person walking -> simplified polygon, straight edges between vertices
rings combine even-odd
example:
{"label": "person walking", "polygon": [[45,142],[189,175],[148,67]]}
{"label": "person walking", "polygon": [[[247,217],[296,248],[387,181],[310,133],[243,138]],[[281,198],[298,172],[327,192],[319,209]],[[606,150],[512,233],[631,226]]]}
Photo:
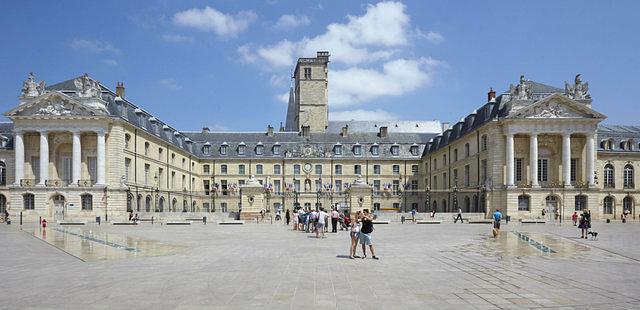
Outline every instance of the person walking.
{"label": "person walking", "polygon": [[494,238],[498,236],[500,231],[500,222],[502,218],[502,215],[499,209],[495,209],[497,210],[493,213],[493,222],[494,220],[493,227],[493,232]]}
{"label": "person walking", "polygon": [[411,209],[412,222],[414,222],[415,224],[416,220],[416,215],[417,211],[415,207]]}
{"label": "person walking", "polygon": [[577,211],[574,211],[574,213],[572,215],[573,226],[576,226],[577,224],[578,216]]}
{"label": "person walking", "polygon": [[311,232],[316,232],[317,227],[316,225],[318,221],[318,210],[317,212],[314,208],[310,213],[309,226],[310,224]]}
{"label": "person walking", "polygon": [[331,213],[332,232],[333,233],[337,233],[337,228],[339,216],[339,214],[335,207]]}
{"label": "person walking", "polygon": [[316,234],[316,238],[319,238],[320,233],[324,239],[325,237],[325,231],[326,219],[328,218],[328,214],[325,212],[323,207],[320,207],[319,211],[317,215]]}
{"label": "person walking", "polygon": [[290,210],[288,209],[286,209],[285,214],[285,222],[287,226],[289,225],[291,218]]}
{"label": "person walking", "polygon": [[579,224],[578,227],[581,231],[581,237],[579,238],[583,238],[586,239],[588,235],[588,230],[589,226],[588,219],[587,221],[588,214],[586,210],[583,210],[583,212],[580,216]]}
{"label": "person walking", "polygon": [[[356,250],[358,242],[361,225],[359,219],[361,219],[362,213],[361,211],[357,211],[357,212],[353,221],[351,221],[351,225],[349,229],[350,231],[351,242],[349,254],[349,258],[352,259],[356,258]],[[349,217],[345,217],[346,220]]]}
{"label": "person walking", "polygon": [[364,209],[362,216],[362,225],[360,231],[360,239],[362,247],[363,253],[363,259],[367,258],[366,257],[366,247],[368,244],[373,259],[379,259],[375,254],[371,235],[373,231],[373,216],[370,214],[368,209]]}
{"label": "person walking", "polygon": [[432,220],[434,218],[436,213],[436,209],[434,207],[431,212],[430,218],[431,216]]}
{"label": "person walking", "polygon": [[458,212],[456,218],[454,220],[454,224],[459,220],[460,220],[462,224],[463,222],[462,216],[462,212],[461,208],[458,208]]}

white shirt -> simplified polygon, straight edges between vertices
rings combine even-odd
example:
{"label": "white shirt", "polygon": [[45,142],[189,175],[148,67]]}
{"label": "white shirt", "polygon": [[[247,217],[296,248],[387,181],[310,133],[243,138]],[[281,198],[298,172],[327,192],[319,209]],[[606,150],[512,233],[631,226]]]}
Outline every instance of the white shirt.
{"label": "white shirt", "polygon": [[325,224],[325,217],[327,217],[328,216],[326,212],[322,211],[321,210],[318,214],[318,223],[321,224]]}

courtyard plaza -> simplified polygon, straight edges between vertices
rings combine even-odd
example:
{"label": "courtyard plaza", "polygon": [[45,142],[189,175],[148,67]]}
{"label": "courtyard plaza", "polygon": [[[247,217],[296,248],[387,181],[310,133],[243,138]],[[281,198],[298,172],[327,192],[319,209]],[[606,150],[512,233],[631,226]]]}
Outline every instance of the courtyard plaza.
{"label": "courtyard plaza", "polygon": [[314,234],[295,231],[279,222],[246,223],[242,226],[194,223],[189,226],[171,226],[145,222],[135,226],[98,225],[94,223],[79,227],[51,225],[44,232],[34,223],[26,223],[21,227],[15,222],[11,225],[0,225],[0,275],[1,309],[121,309],[142,308],[165,309],[492,309],[640,309],[640,303],[640,224],[594,222],[592,229],[599,232],[598,240],[579,239],[579,230],[570,223],[522,224],[515,222],[503,223],[499,239],[490,238],[491,225],[449,223],[425,225],[393,222],[374,226],[373,239],[379,259],[348,259],[349,236],[347,232],[328,233],[326,239],[316,239]]}

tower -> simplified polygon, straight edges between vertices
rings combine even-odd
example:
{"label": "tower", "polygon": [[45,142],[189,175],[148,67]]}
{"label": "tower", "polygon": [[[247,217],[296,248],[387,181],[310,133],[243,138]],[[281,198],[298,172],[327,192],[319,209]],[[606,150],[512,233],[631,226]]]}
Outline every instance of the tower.
{"label": "tower", "polygon": [[318,51],[316,58],[299,58],[293,75],[294,83],[294,92],[290,99],[294,102],[288,106],[296,110],[295,116],[291,123],[289,130],[302,131],[302,127],[308,127],[310,132],[317,132],[322,133],[326,131],[328,124],[328,74],[329,52],[325,51]]}

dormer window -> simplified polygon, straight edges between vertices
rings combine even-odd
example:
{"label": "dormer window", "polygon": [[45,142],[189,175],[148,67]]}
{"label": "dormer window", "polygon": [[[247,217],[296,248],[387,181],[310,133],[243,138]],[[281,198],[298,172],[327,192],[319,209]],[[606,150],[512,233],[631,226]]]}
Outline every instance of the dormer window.
{"label": "dormer window", "polygon": [[202,150],[204,155],[209,155],[211,151],[211,144],[208,142],[207,141],[204,145]]}
{"label": "dormer window", "polygon": [[379,154],[379,146],[378,144],[374,144],[373,146],[372,144],[370,151],[373,156],[378,156]]}
{"label": "dormer window", "polygon": [[342,146],[341,144],[337,144],[335,145],[334,146],[334,154],[337,155],[342,155]]}
{"label": "dormer window", "polygon": [[399,156],[399,145],[394,144],[394,145],[391,146],[390,151],[393,156]]}
{"label": "dormer window", "polygon": [[241,142],[238,146],[237,151],[238,155],[244,155],[245,153],[246,145],[243,143],[245,142]]}
{"label": "dormer window", "polygon": [[362,146],[360,144],[356,143],[357,144],[353,146],[353,151],[354,155],[358,156],[362,155]]}
{"label": "dormer window", "polygon": [[256,155],[263,155],[264,153],[264,145],[260,142],[256,145],[255,150]]}
{"label": "dormer window", "polygon": [[227,155],[228,144],[225,141],[220,147],[220,155]]}
{"label": "dormer window", "polygon": [[272,151],[273,155],[280,155],[280,150],[281,146],[277,143],[272,147]]}
{"label": "dormer window", "polygon": [[410,151],[411,155],[416,156],[420,155],[419,154],[419,146],[417,145],[413,145],[410,147]]}

